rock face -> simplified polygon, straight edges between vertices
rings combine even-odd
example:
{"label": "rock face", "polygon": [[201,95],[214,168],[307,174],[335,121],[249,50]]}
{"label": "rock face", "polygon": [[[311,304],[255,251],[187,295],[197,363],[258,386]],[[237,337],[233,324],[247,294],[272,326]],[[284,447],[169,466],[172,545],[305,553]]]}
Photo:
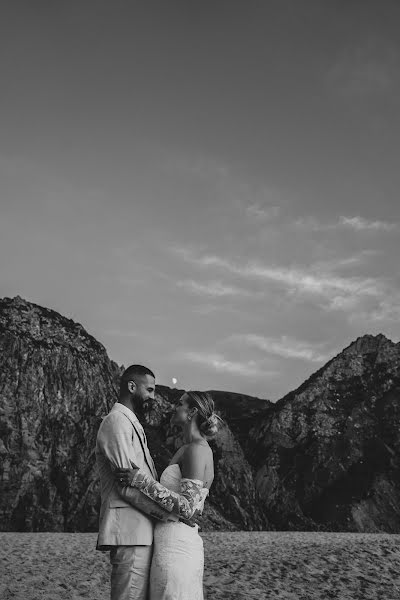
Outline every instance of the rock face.
{"label": "rock face", "polygon": [[93,449],[101,416],[106,413],[116,397],[115,379],[119,370],[117,365],[109,360],[104,347],[85,331],[82,326],[52,311],[26,302],[18,298],[0,300],[0,449],[1,467],[0,521],[2,530],[32,531],[49,530],[63,531],[96,529],[98,492]]}
{"label": "rock face", "polygon": [[[78,324],[52,311],[17,298],[0,300],[0,529],[24,531],[57,530],[62,531],[96,531],[98,523],[99,491],[94,452],[97,430],[102,418],[117,399],[116,386],[121,369],[109,359],[104,348]],[[240,444],[227,424],[214,446],[216,478],[203,518],[203,529],[261,529],[269,526],[255,489],[254,472],[246,460]],[[181,444],[180,433],[169,424],[176,403],[183,392],[160,387],[157,391],[156,401],[145,425],[152,454],[159,472],[164,468],[175,449]],[[221,397],[221,410],[232,408],[232,423],[235,423],[235,394]],[[268,403],[256,400],[251,415],[263,410]],[[241,406],[242,397],[237,394],[237,404]]]}
{"label": "rock face", "polygon": [[252,429],[250,436],[253,444],[249,460],[257,472],[256,478],[258,490],[268,514],[278,529],[298,529],[372,532],[377,531],[400,532],[400,344],[395,344],[381,335],[375,337],[366,335],[353,343],[297,389],[278,401],[263,421]]}
{"label": "rock face", "polygon": [[[215,478],[202,520],[203,529],[249,529],[373,531],[400,532],[400,346],[380,335],[360,338],[313,375],[302,386],[275,403],[238,394],[212,391],[217,410],[226,423],[212,444],[215,461]],[[99,491],[94,451],[98,425],[117,398],[117,383],[122,368],[110,361],[104,348],[78,324],[52,311],[17,298],[0,300],[0,530],[35,531],[96,531],[98,523]],[[159,474],[182,442],[180,431],[170,421],[182,391],[157,385],[156,401],[146,416],[145,427],[150,447]]]}

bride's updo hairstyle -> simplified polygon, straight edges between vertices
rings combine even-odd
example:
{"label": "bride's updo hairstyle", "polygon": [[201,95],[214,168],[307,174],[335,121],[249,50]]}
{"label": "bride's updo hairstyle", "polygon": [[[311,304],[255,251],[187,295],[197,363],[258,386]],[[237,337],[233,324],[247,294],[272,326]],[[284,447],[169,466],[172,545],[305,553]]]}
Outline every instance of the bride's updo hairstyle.
{"label": "bride's updo hairstyle", "polygon": [[212,438],[216,436],[223,421],[214,411],[214,402],[212,397],[209,393],[193,391],[186,392],[188,399],[187,401],[190,408],[197,408],[197,422],[202,435],[207,438]]}

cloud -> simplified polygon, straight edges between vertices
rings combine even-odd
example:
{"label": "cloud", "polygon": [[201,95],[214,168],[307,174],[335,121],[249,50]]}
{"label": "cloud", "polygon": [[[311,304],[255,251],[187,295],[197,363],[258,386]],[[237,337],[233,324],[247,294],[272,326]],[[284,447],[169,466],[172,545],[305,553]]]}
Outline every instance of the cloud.
{"label": "cloud", "polygon": [[260,221],[264,221],[272,219],[278,216],[280,211],[280,206],[274,206],[262,205],[255,203],[256,204],[251,204],[246,207],[246,213],[249,218],[253,220]]}
{"label": "cloud", "polygon": [[378,256],[382,254],[382,250],[372,249],[365,249],[360,252],[347,256],[340,258],[336,258],[322,261],[318,261],[315,266],[320,270],[324,270],[329,272],[333,272],[337,270],[345,268],[358,266],[363,264],[373,256]]}
{"label": "cloud", "polygon": [[[363,263],[367,257],[380,253],[375,250],[366,250],[351,256],[331,260],[315,262],[308,266],[298,266],[290,267],[264,264],[254,261],[244,263],[212,254],[197,252],[192,248],[173,248],[174,253],[186,262],[201,269],[215,269],[223,272],[224,276],[234,276],[246,282],[249,287],[258,287],[254,295],[262,296],[279,293],[292,305],[304,301],[325,312],[340,311],[346,313],[351,320],[355,320],[357,314],[371,314],[371,320],[394,320],[392,316],[398,314],[396,298],[399,294],[398,284],[394,281],[383,277],[362,276],[346,273],[346,270]],[[346,275],[340,272],[344,267]],[[242,282],[241,289],[246,285]]]}
{"label": "cloud", "polygon": [[346,227],[352,228],[357,231],[392,231],[400,228],[398,223],[391,223],[384,221],[377,220],[373,221],[369,221],[359,216],[349,217],[341,216],[339,220],[340,224]]}
{"label": "cloud", "polygon": [[256,348],[264,352],[286,358],[300,359],[312,362],[326,362],[332,356],[321,352],[321,348],[322,344],[314,344],[310,342],[303,341],[287,336],[281,336],[280,338],[268,337],[249,333],[251,334],[237,334],[228,338],[228,342],[232,342],[241,346],[244,344],[250,347]]}
{"label": "cloud", "polygon": [[375,278],[349,277],[339,276],[331,272],[325,272],[317,265],[312,266],[307,269],[264,265],[254,261],[241,265],[215,255],[206,255],[198,256],[190,250],[183,248],[179,248],[174,251],[187,262],[202,267],[213,267],[221,269],[229,273],[246,278],[272,282],[284,287],[291,293],[300,293],[331,298],[344,295],[365,296],[380,296],[383,292],[381,283]]}
{"label": "cloud", "polygon": [[347,216],[341,215],[338,220],[332,223],[324,223],[313,217],[299,218],[294,223],[294,227],[302,228],[308,231],[322,232],[327,231],[334,231],[344,229],[351,229],[360,232],[388,232],[400,229],[400,224],[396,222],[392,223],[385,221],[377,220],[371,221],[359,216]]}
{"label": "cloud", "polygon": [[199,352],[190,351],[186,352],[180,353],[177,356],[178,360],[203,365],[221,373],[230,373],[230,374],[250,377],[251,376],[259,376],[274,375],[278,372],[265,369],[260,364],[253,360],[245,361],[233,361],[226,358],[223,354],[217,353]]}
{"label": "cloud", "polygon": [[185,280],[177,283],[178,286],[183,288],[187,291],[199,295],[216,297],[235,296],[243,295],[247,296],[254,295],[250,291],[239,287],[227,285],[219,281],[210,281],[202,283],[192,280]]}

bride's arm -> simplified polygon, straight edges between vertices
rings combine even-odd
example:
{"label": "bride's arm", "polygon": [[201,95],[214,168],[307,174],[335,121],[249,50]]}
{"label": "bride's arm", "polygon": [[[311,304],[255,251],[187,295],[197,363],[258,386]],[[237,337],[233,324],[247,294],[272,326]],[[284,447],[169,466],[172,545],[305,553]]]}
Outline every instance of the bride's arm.
{"label": "bride's arm", "polygon": [[182,470],[181,489],[180,493],[174,492],[165,487],[141,470],[139,469],[130,472],[129,481],[129,485],[138,489],[144,494],[161,506],[163,509],[188,519],[192,517],[202,497],[201,491],[203,487],[203,480],[206,457],[203,446],[188,446],[185,451],[183,458]]}

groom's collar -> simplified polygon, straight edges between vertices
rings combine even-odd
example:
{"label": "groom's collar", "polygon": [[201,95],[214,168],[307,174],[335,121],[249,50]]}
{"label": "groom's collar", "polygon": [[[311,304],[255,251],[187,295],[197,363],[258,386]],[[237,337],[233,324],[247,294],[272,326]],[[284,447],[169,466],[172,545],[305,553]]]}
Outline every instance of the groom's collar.
{"label": "groom's collar", "polygon": [[113,406],[111,410],[121,412],[127,416],[134,424],[139,424],[141,427],[141,424],[135,413],[130,409],[117,401]]}

